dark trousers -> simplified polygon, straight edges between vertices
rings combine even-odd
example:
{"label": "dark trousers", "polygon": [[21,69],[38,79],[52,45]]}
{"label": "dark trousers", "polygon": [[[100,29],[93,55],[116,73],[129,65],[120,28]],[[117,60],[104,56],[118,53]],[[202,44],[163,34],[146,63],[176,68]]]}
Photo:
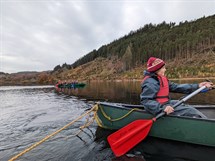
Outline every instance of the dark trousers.
{"label": "dark trousers", "polygon": [[[208,118],[205,115],[198,110],[191,106],[186,104],[181,104],[181,105],[175,108],[173,113],[172,113],[169,115],[182,116],[194,117],[201,118]],[[178,101],[176,100],[171,100],[170,103],[172,105],[173,105]]]}

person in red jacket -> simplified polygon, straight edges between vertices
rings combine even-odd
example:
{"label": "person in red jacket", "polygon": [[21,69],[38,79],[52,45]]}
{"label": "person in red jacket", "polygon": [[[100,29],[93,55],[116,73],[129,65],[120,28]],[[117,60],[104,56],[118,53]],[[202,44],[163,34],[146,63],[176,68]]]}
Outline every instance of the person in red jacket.
{"label": "person in red jacket", "polygon": [[197,84],[177,84],[170,81],[168,79],[165,75],[166,70],[164,61],[158,58],[152,57],[150,57],[147,63],[147,69],[144,73],[144,78],[141,85],[142,91],[140,95],[141,102],[144,106],[147,111],[155,115],[156,115],[163,111],[167,114],[175,115],[180,116],[186,116],[193,117],[206,118],[206,116],[199,111],[193,107],[188,105],[183,104],[179,106],[174,109],[172,106],[178,101],[176,100],[171,100],[169,96],[169,92],[172,92],[188,94],[191,93],[199,88],[203,86],[205,86],[209,89],[211,89],[213,84],[214,83],[208,82],[204,82]]}

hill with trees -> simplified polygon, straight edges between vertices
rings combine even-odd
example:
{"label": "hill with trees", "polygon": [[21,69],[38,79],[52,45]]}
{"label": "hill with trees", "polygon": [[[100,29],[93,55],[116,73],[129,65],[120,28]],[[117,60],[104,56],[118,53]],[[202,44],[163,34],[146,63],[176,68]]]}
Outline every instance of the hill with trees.
{"label": "hill with trees", "polygon": [[153,56],[158,57],[166,61],[170,70],[168,72],[168,77],[173,78],[200,77],[215,77],[215,15],[207,17],[203,17],[194,21],[190,21],[180,22],[177,26],[174,22],[169,23],[163,22],[160,24],[148,24],[141,28],[135,31],[132,31],[128,34],[106,45],[101,46],[98,50],[94,50],[84,56],[72,64],[70,69],[63,72],[56,72],[59,78],[68,79],[85,79],[89,80],[100,79],[141,79],[144,68],[149,57]]}

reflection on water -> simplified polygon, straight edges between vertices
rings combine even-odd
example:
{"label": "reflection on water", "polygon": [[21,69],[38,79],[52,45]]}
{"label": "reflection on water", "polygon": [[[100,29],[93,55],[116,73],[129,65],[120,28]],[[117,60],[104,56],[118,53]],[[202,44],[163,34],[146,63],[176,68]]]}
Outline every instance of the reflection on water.
{"label": "reflection on water", "polygon": [[[0,160],[5,161],[32,145],[36,142],[67,124],[86,112],[94,103],[94,101],[106,101],[139,104],[140,82],[92,82],[87,84],[85,88],[79,89],[65,90],[66,95],[62,93],[55,93],[53,86],[0,87]],[[191,159],[182,159],[187,149],[190,153],[191,149],[178,144],[168,143],[156,144],[162,141],[148,138],[144,141],[143,147],[136,146],[128,155],[116,158],[112,152],[107,142],[106,138],[112,131],[99,128],[95,122],[85,129],[78,136],[72,137],[86,121],[86,119],[81,119],[73,125],[61,132],[57,135],[35,148],[18,159],[20,161],[38,161],[36,160],[45,161],[49,160],[54,161],[106,161],[119,161],[125,160],[129,161],[138,160],[154,161],[163,160],[167,161],[178,160],[182,161],[198,160],[198,156],[201,160],[203,154],[210,157],[214,154],[214,150],[208,149],[205,151],[199,148],[191,147],[195,150],[192,156],[185,156]],[[214,95],[215,90],[207,93],[197,95],[191,99],[190,103],[197,104],[215,104]],[[183,95],[173,95],[173,98],[178,98]],[[169,157],[166,149],[171,149]],[[205,161],[213,161],[209,159]],[[175,154],[174,149],[177,153]]]}
{"label": "reflection on water", "polygon": [[70,89],[65,89],[64,92],[65,93],[69,95],[74,95],[80,97],[78,98],[83,98],[89,100],[97,100],[101,101],[101,100],[105,101],[116,102],[138,103],[139,101],[140,86],[140,82],[90,82],[83,88]]}
{"label": "reflection on water", "polygon": [[[122,81],[118,82],[93,82],[87,83],[86,87],[84,88],[78,89],[66,89],[63,91],[65,94],[72,95],[89,100],[93,100],[114,102],[125,103],[136,104],[140,104],[141,83],[142,82],[136,81],[129,81],[131,82],[125,81]],[[215,100],[214,98],[215,94],[215,90],[211,90],[210,92],[204,93],[199,94],[189,100],[188,99],[188,103],[193,104],[215,104]],[[183,81],[175,81],[173,82],[180,83],[198,83],[204,81],[204,80],[185,80]],[[171,93],[171,95],[170,95],[172,99],[179,99],[183,97],[184,96],[183,94]],[[214,81],[215,83],[215,80],[211,80]]]}
{"label": "reflection on water", "polygon": [[[85,111],[90,105],[86,102],[76,99],[75,97],[63,95],[58,95],[54,92],[54,88],[45,86],[44,88],[36,86],[34,87],[20,87],[0,87],[0,103],[1,101],[0,112],[0,160],[5,161],[42,139],[49,134],[64,126],[69,122],[75,119],[85,112]],[[88,148],[84,149],[85,145],[79,143],[79,139],[71,138],[67,140],[66,138],[79,130],[79,128],[85,121],[84,119],[77,122],[72,126],[53,138],[47,141],[22,157],[18,160],[38,160],[42,161],[49,160],[70,160],[76,157],[69,155],[72,149],[74,149],[73,153],[80,153],[81,148],[86,153]],[[87,143],[93,142],[93,139],[90,140],[88,135]],[[72,157],[70,159],[66,157],[68,156]],[[95,131],[93,127],[91,131]]]}

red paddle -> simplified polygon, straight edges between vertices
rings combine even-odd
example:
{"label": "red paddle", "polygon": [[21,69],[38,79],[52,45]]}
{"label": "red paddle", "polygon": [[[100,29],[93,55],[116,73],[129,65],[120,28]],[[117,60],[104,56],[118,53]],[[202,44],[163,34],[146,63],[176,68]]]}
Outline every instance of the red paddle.
{"label": "red paddle", "polygon": [[[112,150],[117,157],[123,155],[140,142],[147,136],[150,130],[153,123],[154,122],[159,118],[165,115],[165,112],[162,112],[155,117],[150,120],[138,120],[134,121],[115,132],[108,136],[108,138],[107,138]],[[173,107],[175,108],[201,91],[207,87],[203,86],[176,103]]]}

